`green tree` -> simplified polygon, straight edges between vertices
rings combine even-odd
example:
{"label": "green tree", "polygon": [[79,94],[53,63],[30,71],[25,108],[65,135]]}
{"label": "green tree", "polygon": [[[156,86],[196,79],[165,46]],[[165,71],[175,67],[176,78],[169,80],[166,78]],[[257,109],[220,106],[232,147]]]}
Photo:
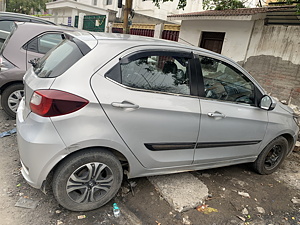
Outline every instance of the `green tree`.
{"label": "green tree", "polygon": [[45,3],[49,1],[47,0],[6,0],[6,11],[11,12],[21,13],[26,14],[31,14],[29,13],[33,11],[36,12],[41,12],[41,10],[46,10],[46,6]]}
{"label": "green tree", "polygon": [[[212,9],[216,10],[231,9],[241,8],[245,8],[244,2],[243,1],[235,0],[203,0],[203,9],[208,10]],[[173,0],[153,0],[153,3],[159,8],[161,4],[165,2],[172,1],[173,3]],[[187,0],[179,0],[178,7],[178,9],[184,9],[187,3]]]}
{"label": "green tree", "polygon": [[237,0],[203,0],[203,9],[208,10],[219,10],[230,9],[245,8],[244,2],[245,4],[245,2]]}
{"label": "green tree", "polygon": [[[170,1],[173,2],[173,0],[153,0],[153,2],[155,5],[156,6],[159,8],[160,8],[160,4],[166,2]],[[186,1],[188,0],[179,0],[178,7],[178,9],[184,9],[187,3]]]}

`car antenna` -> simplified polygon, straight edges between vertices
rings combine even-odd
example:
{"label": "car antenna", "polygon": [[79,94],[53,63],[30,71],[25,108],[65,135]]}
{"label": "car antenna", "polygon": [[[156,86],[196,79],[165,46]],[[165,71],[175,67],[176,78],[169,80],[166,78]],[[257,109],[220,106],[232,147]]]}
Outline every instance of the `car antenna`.
{"label": "car antenna", "polygon": [[[183,39],[178,37],[178,39],[179,39],[192,46],[197,47],[195,45]],[[176,36],[173,34],[169,35],[172,36]]]}
{"label": "car antenna", "polygon": [[192,46],[197,47],[195,45],[181,38],[179,38],[179,39]]}

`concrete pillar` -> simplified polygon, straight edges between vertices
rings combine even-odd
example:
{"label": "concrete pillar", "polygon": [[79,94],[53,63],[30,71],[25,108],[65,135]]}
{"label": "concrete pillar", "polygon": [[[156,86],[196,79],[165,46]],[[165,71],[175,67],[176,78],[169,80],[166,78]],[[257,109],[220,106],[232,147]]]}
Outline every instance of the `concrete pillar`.
{"label": "concrete pillar", "polygon": [[58,24],[58,12],[54,12],[54,23],[57,24]]}
{"label": "concrete pillar", "polygon": [[[109,12],[106,12],[105,17],[106,15],[105,24],[105,28],[108,27]],[[105,29],[104,32],[107,32],[107,29]]]}
{"label": "concrete pillar", "polygon": [[112,29],[113,25],[110,21],[108,24],[107,31],[108,33],[112,33]]}
{"label": "concrete pillar", "polygon": [[72,9],[71,14],[71,26],[73,26],[74,28],[75,22],[75,16],[79,15],[78,14],[78,10],[74,9]]}
{"label": "concrete pillar", "polygon": [[78,20],[78,29],[83,29],[83,25],[84,17],[86,14],[84,13],[79,13]]}
{"label": "concrete pillar", "polygon": [[155,27],[154,34],[154,38],[161,38],[162,37],[163,27],[164,29],[164,24],[156,24]]}
{"label": "concrete pillar", "polygon": [[6,11],[6,5],[5,0],[0,0],[0,11]]}

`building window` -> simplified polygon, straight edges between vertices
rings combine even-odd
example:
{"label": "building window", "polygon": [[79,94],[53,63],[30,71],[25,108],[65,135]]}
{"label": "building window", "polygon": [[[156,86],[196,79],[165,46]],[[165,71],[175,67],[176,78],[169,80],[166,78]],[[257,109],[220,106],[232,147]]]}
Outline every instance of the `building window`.
{"label": "building window", "polygon": [[97,0],[93,0],[93,5],[97,6],[95,5],[97,5]]}
{"label": "building window", "polygon": [[200,47],[203,48],[210,50],[217,53],[221,53],[222,49],[222,46],[224,41],[225,33],[223,32],[202,32],[202,35],[200,43]]}
{"label": "building window", "polygon": [[105,5],[112,5],[112,0],[105,0]]}

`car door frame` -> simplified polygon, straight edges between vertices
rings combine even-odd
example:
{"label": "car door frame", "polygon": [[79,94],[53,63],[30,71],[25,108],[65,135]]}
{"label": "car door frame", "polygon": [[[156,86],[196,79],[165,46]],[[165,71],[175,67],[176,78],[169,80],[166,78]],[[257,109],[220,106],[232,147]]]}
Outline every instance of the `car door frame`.
{"label": "car door frame", "polygon": [[[214,53],[210,53],[204,52],[196,51],[194,52],[195,56],[193,57],[197,58],[196,67],[199,72],[198,85],[198,95],[201,107],[201,115],[204,110],[202,106],[201,101],[208,101],[221,102],[231,104],[236,104],[242,107],[257,110],[262,110],[266,115],[266,120],[268,120],[268,116],[267,112],[259,107],[259,101],[265,91],[263,89],[251,75],[243,68],[239,65],[226,58],[221,56]],[[204,77],[202,73],[202,69],[200,61],[198,56],[205,56],[226,63],[240,72],[245,76],[253,83],[254,87],[254,104],[252,105],[244,103],[234,102],[224,100],[208,98],[205,95]],[[258,144],[259,146],[256,153],[252,155],[253,156],[248,156],[243,159],[237,159],[235,162],[235,159],[224,159],[224,162],[220,162],[220,166],[224,166],[234,164],[254,161],[258,153],[261,147],[260,147],[263,142],[267,129],[265,129],[264,135],[261,139],[259,143],[252,143],[254,144]],[[218,147],[218,143],[210,145],[210,143],[204,143],[200,141],[198,136],[197,145],[195,149],[195,154],[194,163],[197,164],[201,163],[197,160],[196,155],[197,149],[202,148],[207,149]],[[203,164],[207,164],[216,163],[216,160],[215,162],[207,160],[208,161],[203,161]],[[200,127],[199,134],[201,133],[201,123],[202,119],[201,119],[200,123]],[[241,143],[235,143],[237,147]],[[224,147],[226,147],[226,143],[224,143]],[[202,118],[202,114],[201,117]]]}
{"label": "car door frame", "polygon": [[[261,86],[244,68],[228,59],[219,55],[217,55],[213,53],[210,54],[205,52],[201,52],[197,51],[198,52],[194,52],[194,58],[197,59],[195,63],[196,68],[199,72],[198,85],[198,94],[199,98],[203,98],[207,99],[205,95],[204,78],[202,72],[202,70],[198,55],[210,57],[210,58],[224,62],[233,67],[247,77],[254,85],[255,105],[255,107],[259,107],[259,102],[260,98],[264,95],[265,91],[264,90]],[[225,100],[221,100],[215,99],[214,100],[219,101],[223,101]],[[238,104],[246,104],[244,103],[235,103]],[[224,102],[228,102],[230,101],[226,101]]]}

